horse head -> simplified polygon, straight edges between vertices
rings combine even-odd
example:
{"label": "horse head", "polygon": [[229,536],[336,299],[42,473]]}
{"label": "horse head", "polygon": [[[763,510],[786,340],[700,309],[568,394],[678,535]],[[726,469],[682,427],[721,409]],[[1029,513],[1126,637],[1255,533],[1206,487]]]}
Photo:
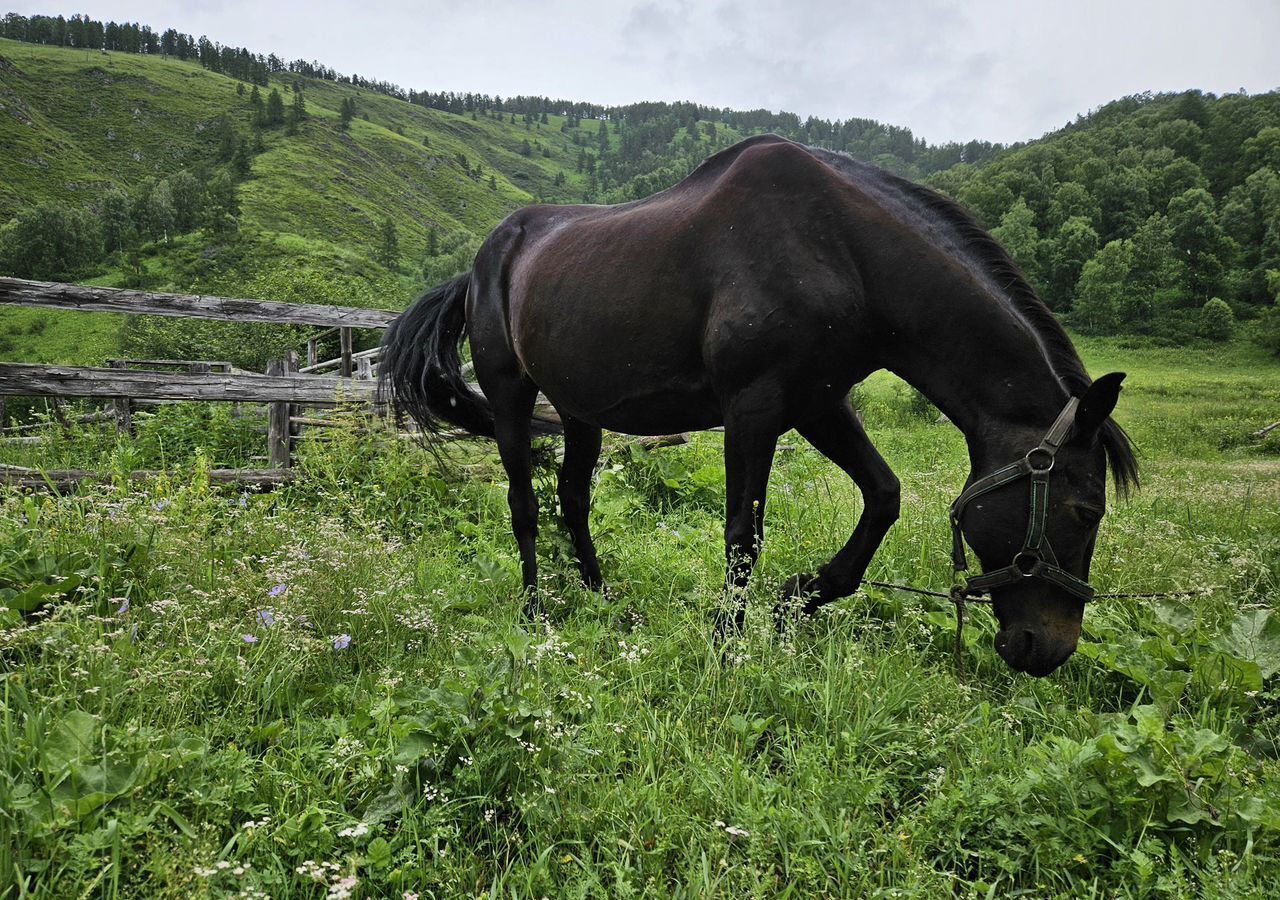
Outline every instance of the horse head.
{"label": "horse head", "polygon": [[1053,672],[1075,651],[1080,636],[1085,603],[1094,594],[1087,581],[1099,525],[1105,512],[1107,453],[1100,434],[1117,401],[1123,373],[1114,373],[1096,380],[1079,400],[1072,399],[1037,447],[1031,434],[1010,434],[999,441],[1009,456],[1026,455],[971,481],[953,507],[952,520],[956,533],[957,567],[964,567],[962,535],[982,563],[985,574],[969,579],[969,589],[990,592],[993,609],[1000,626],[994,642],[998,653],[1012,668],[1039,677]]}

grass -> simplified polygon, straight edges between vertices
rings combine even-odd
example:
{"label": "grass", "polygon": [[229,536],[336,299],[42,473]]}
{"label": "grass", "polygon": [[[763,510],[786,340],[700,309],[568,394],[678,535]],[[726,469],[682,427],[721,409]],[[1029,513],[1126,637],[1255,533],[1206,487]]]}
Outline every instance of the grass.
{"label": "grass", "polygon": [[[301,482],[270,496],[205,489],[191,471],[252,452],[258,437],[217,412],[196,425],[180,407],[142,421],[136,443],[83,429],[27,454],[126,468],[162,460],[173,474],[146,485],[112,484],[66,498],[7,494],[0,502],[0,583],[10,611],[0,642],[0,897],[125,896],[724,896],[1271,896],[1280,888],[1280,776],[1275,673],[1280,667],[1280,625],[1270,613],[1280,584],[1280,456],[1241,440],[1280,404],[1280,366],[1241,348],[1191,353],[1082,341],[1091,371],[1130,371],[1119,415],[1145,450],[1146,489],[1133,502],[1112,504],[1094,563],[1100,589],[1197,589],[1190,598],[1091,607],[1080,652],[1055,676],[1037,681],[1009,672],[991,650],[992,620],[980,609],[967,633],[968,676],[960,681],[951,664],[951,616],[945,605],[877,589],[844,600],[785,640],[772,634],[765,613],[780,581],[830,554],[851,530],[859,504],[846,479],[792,435],[773,475],[768,534],[746,634],[721,648],[709,627],[722,576],[720,439],[643,454],[614,443],[597,474],[593,521],[611,590],[602,597],[578,588],[564,540],[552,525],[553,481],[541,479],[542,551],[551,622],[523,623],[501,472],[490,452],[466,453],[448,475],[413,446],[377,446],[350,433],[304,450]],[[873,564],[872,576],[944,587],[948,580],[945,508],[964,478],[963,442],[886,379],[864,389],[868,428],[905,485],[904,512]],[[52,600],[33,616],[16,610]]]}

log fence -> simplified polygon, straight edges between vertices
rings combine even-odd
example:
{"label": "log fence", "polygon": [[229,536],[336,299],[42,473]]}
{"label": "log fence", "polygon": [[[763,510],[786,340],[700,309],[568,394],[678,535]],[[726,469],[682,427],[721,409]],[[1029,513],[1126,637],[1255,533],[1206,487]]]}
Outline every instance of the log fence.
{"label": "log fence", "polygon": [[[306,407],[327,407],[350,404],[376,405],[376,351],[354,352],[354,329],[383,330],[398,314],[382,310],[106,288],[0,277],[0,306],[22,306],[77,311],[323,327],[307,339],[307,367],[299,367],[299,355],[293,351],[272,362],[265,373],[248,372],[223,361],[111,359],[101,368],[11,363],[0,363],[0,400],[8,396],[50,397],[60,415],[62,398],[104,399],[119,430],[132,432],[134,408],[140,405],[193,401],[267,404],[267,457],[271,470],[215,470],[214,481],[254,484],[276,483],[288,479],[292,446],[302,425],[317,427],[323,420],[294,415]],[[41,474],[9,466],[0,468],[0,481],[19,485],[64,487],[96,474],[77,470]],[[338,334],[339,356],[331,360],[317,359],[320,339]],[[4,438],[10,441],[29,441],[33,426],[21,426],[22,436]]]}

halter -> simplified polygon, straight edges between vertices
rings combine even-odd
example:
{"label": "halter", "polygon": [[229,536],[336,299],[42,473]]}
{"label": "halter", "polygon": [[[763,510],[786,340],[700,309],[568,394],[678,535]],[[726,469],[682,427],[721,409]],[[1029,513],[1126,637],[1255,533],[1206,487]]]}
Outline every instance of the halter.
{"label": "halter", "polygon": [[952,505],[950,513],[953,540],[952,559],[957,575],[968,568],[961,521],[965,508],[977,497],[1025,477],[1030,479],[1030,508],[1028,530],[1021,549],[1007,566],[972,578],[952,589],[952,598],[957,603],[958,627],[963,622],[963,598],[990,593],[992,588],[1018,583],[1028,578],[1036,578],[1054,585],[1085,602],[1091,600],[1096,593],[1088,583],[1060,567],[1045,534],[1048,510],[1049,476],[1054,466],[1056,455],[1074,422],[1080,399],[1072,396],[1038,446],[1027,452],[1024,457],[975,481],[964,490]]}

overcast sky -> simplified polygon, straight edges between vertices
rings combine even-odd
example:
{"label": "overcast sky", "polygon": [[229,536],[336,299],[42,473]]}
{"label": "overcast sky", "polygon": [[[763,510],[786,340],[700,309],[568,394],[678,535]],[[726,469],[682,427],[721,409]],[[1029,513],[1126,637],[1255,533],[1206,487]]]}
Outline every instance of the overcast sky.
{"label": "overcast sky", "polygon": [[1130,93],[1198,88],[1216,93],[1280,89],[1280,0],[1058,0],[1054,2],[999,0],[638,0],[456,0],[452,2],[376,2],[225,0],[135,0],[26,3],[0,0],[0,7],[28,14],[86,13],[94,18],[137,21],[289,58],[316,59],[341,72],[396,82],[406,88],[542,95],[612,104],[641,100],[693,100],[713,106],[783,110],[830,119],[863,117],[906,126],[931,142],[976,138],[1004,142],[1033,139],[1108,101]]}

